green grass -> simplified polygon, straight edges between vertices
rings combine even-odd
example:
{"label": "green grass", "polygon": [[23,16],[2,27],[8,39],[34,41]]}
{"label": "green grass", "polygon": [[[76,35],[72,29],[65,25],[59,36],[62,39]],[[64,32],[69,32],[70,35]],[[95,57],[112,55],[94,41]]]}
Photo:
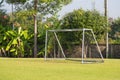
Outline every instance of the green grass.
{"label": "green grass", "polygon": [[56,60],[45,61],[42,59],[33,59],[27,58],[29,59],[21,58],[0,58],[0,80],[120,80],[120,60],[118,59],[109,59],[104,61],[106,62],[102,63],[86,64],[82,64],[79,62],[64,60]]}

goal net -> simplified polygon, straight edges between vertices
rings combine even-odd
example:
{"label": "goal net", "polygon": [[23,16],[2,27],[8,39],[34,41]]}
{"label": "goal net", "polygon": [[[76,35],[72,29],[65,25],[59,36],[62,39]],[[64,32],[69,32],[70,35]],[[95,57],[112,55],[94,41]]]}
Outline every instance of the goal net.
{"label": "goal net", "polygon": [[46,32],[45,49],[45,60],[52,59],[63,59],[70,60],[81,61],[83,63],[87,63],[100,62],[104,62],[102,54],[97,41],[95,37],[94,33],[92,29],[88,29],[84,28],[85,29],[67,29],[51,30],[47,30]]}

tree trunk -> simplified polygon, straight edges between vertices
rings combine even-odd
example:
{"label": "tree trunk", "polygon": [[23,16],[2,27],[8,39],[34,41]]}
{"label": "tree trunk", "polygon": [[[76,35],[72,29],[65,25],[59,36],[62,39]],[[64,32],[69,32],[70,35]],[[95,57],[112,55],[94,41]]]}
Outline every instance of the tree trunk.
{"label": "tree trunk", "polygon": [[[37,16],[36,12],[34,15],[34,57],[37,57],[37,21],[36,14]],[[37,5],[38,1],[36,0],[34,0],[34,7],[35,13],[36,11],[37,13]]]}

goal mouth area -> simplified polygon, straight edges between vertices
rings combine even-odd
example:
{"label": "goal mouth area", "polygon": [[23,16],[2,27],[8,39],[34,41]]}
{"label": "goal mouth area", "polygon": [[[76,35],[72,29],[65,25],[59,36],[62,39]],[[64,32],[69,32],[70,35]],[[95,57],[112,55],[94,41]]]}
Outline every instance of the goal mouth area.
{"label": "goal mouth area", "polygon": [[104,63],[104,61],[102,60],[84,60],[83,59],[82,64],[86,64],[99,63]]}
{"label": "goal mouth area", "polygon": [[68,60],[66,61],[73,61],[71,62],[75,61],[73,62],[79,62],[83,64],[89,64],[100,63],[104,63],[104,60],[100,60],[96,59],[92,60],[94,59],[90,60],[92,59],[88,59],[82,60],[82,58],[46,58],[45,61],[50,61],[48,60],[55,61],[53,60],[62,61]]}
{"label": "goal mouth area", "polygon": [[82,62],[82,64],[88,64],[92,63],[90,64],[95,63],[104,63],[104,60],[98,59],[100,60],[96,59],[86,59],[82,60],[82,58],[66,58],[65,60],[73,61]]}
{"label": "goal mouth area", "polygon": [[[102,63],[104,62],[102,54],[97,41],[95,37],[94,33],[92,29],[88,29],[84,28],[82,29],[66,29],[50,30],[46,30],[45,45],[45,57],[44,55],[45,60],[65,60],[78,61],[82,63]],[[78,51],[79,57],[77,58],[73,58],[75,57],[71,58],[68,58],[67,54],[65,54],[65,52],[63,48],[63,45],[61,45],[61,41],[60,41],[58,33],[59,33],[63,32],[61,33],[68,32],[81,32],[81,35],[77,35],[81,38],[81,49],[80,51],[79,49],[80,53]],[[89,31],[89,34],[92,35],[88,37],[92,37],[92,39],[95,43],[96,47],[94,48],[97,50],[97,54],[95,54],[95,55],[91,52],[88,53],[88,57],[87,55],[87,51],[85,46],[86,44],[85,42],[87,34],[85,33],[87,32]],[[56,39],[56,44],[54,41],[53,48],[53,53],[52,55],[54,56],[48,55],[48,51],[49,47],[48,45],[50,37],[52,34],[55,41]],[[56,45],[55,44],[59,45],[58,46],[57,50],[56,47]],[[52,57],[53,58],[48,58],[48,57]],[[92,51],[91,48],[90,51]],[[99,61],[98,59],[99,56]],[[50,34],[51,32],[51,35]],[[95,56],[92,56],[93,55]],[[57,58],[58,57],[60,58]],[[62,57],[64,58],[61,58]],[[86,59],[87,58],[89,59]]]}

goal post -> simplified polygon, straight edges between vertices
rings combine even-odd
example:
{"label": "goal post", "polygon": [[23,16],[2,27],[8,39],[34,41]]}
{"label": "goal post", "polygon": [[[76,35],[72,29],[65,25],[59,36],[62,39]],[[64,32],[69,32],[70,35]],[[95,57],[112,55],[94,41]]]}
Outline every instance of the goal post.
{"label": "goal post", "polygon": [[[64,29],[50,30],[46,30],[46,34],[45,43],[45,56],[44,57],[46,61],[48,57],[47,58],[48,52],[47,53],[48,49],[48,45],[49,35],[51,33],[53,33],[54,36],[57,43],[59,47],[61,52],[64,59],[67,59],[66,55],[63,49],[63,46],[62,46],[57,34],[55,33],[59,33],[70,32],[77,32],[82,31],[82,50],[81,53],[82,51],[81,55],[82,54],[81,58],[81,62],[83,63],[92,62],[92,60],[90,61],[91,60],[87,61],[89,60],[85,60],[84,56],[85,58],[84,54],[85,50],[85,33],[86,31],[90,31],[92,36],[93,36],[93,39],[95,43],[98,50],[100,56],[101,62],[104,62],[104,60],[100,49],[97,41],[95,37],[94,33],[92,29],[88,29],[84,28],[82,29]],[[91,57],[91,59],[92,59],[92,58]]]}

